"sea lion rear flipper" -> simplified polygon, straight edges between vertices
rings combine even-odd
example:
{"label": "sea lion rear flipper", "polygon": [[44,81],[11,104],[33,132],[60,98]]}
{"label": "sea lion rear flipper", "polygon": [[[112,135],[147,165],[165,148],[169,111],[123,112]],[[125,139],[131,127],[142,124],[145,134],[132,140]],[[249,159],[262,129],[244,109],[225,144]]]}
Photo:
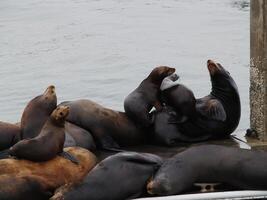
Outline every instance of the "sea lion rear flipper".
{"label": "sea lion rear flipper", "polygon": [[210,119],[220,121],[225,121],[226,119],[226,113],[221,102],[215,99],[208,100],[205,104],[199,107],[197,107],[197,111],[202,115]]}
{"label": "sea lion rear flipper", "polygon": [[59,155],[66,159],[67,159],[76,164],[79,164],[79,162],[74,156],[67,152],[64,151],[59,154]]}

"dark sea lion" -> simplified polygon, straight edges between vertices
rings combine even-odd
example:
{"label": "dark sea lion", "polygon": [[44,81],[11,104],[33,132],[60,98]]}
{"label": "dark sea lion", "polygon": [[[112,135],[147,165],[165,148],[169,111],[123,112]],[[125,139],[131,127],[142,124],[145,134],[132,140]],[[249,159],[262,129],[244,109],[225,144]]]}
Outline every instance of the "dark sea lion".
{"label": "dark sea lion", "polygon": [[0,151],[6,149],[10,147],[16,143],[20,140],[20,126],[13,124],[5,122],[0,122]]}
{"label": "dark sea lion", "polygon": [[161,89],[161,97],[162,103],[164,103],[169,106],[173,108],[178,114],[175,121],[178,123],[182,123],[189,119],[190,118],[194,118],[196,115],[196,99],[192,91],[184,85],[177,83],[175,85],[175,81],[179,78],[176,74],[172,74],[164,79],[162,82],[160,89]]}
{"label": "dark sea lion", "polygon": [[160,97],[160,87],[163,79],[168,76],[175,72],[175,68],[172,68],[164,66],[160,66],[153,69],[146,79],[143,80],[138,87],[125,98],[124,103],[124,109],[126,113],[136,124],[142,128],[149,128],[152,124],[152,119],[149,113],[154,106],[157,110],[161,110],[161,104],[159,99]]}
{"label": "dark sea lion", "polygon": [[59,104],[69,106],[70,112],[67,118],[67,121],[85,129],[91,133],[94,138],[96,143],[99,148],[107,149],[139,144],[144,143],[145,139],[145,134],[135,125],[133,121],[129,119],[125,113],[117,111],[112,110],[104,107],[92,101],[84,99],[79,100],[66,102]]}
{"label": "dark sea lion", "polygon": [[[0,199],[2,200],[4,196],[8,199],[16,198],[20,199],[19,196],[27,193],[28,195],[22,197],[30,200],[31,195],[42,195],[43,192],[49,192],[53,191],[59,187],[64,185],[73,183],[80,182],[97,163],[97,159],[95,155],[89,151],[83,148],[77,147],[70,147],[63,150],[73,155],[78,159],[79,163],[78,165],[73,163],[70,161],[65,159],[60,156],[56,156],[54,159],[44,162],[34,162],[27,160],[19,160],[11,158],[5,159],[0,160]],[[1,184],[7,181],[11,181],[16,180],[11,184]],[[38,185],[42,185],[41,190],[40,189]],[[19,177],[24,177],[21,179],[16,179]],[[2,177],[4,176],[9,176],[6,178]],[[32,177],[35,177],[33,181]]]}
{"label": "dark sea lion", "polygon": [[210,138],[219,138],[228,136],[235,130],[238,125],[240,118],[241,111],[240,100],[238,90],[235,82],[229,73],[218,63],[213,62],[215,61],[208,60],[207,64],[210,75],[212,86],[212,90],[210,94],[202,98],[196,99],[196,111],[195,115],[193,119],[189,119],[183,123],[177,123],[178,130],[183,134],[193,138],[205,135]]}
{"label": "dark sea lion", "polygon": [[183,143],[187,143],[198,142],[207,140],[210,136],[205,135],[201,135],[193,137],[189,136],[185,134],[180,131],[178,126],[177,123],[183,123],[181,122],[176,122],[179,120],[184,117],[183,116],[179,116],[179,112],[178,114],[172,107],[168,106],[163,106],[163,109],[160,111],[154,111],[153,114],[154,118],[154,122],[151,133],[151,137],[153,141],[157,144],[167,146],[175,146],[179,145]]}
{"label": "dark sea lion", "polygon": [[64,147],[77,146],[85,148],[92,151],[96,149],[96,146],[93,138],[90,132],[74,124],[67,122],[65,124],[65,140]]}
{"label": "dark sea lion", "polygon": [[39,135],[34,138],[30,139],[26,139],[22,140],[13,146],[9,150],[9,154],[18,158],[27,159],[33,161],[45,161],[49,160],[53,158],[58,154],[63,152],[63,148],[65,139],[65,131],[64,126],[66,117],[69,113],[69,106],[58,106],[52,113],[49,118],[46,122],[41,131]]}
{"label": "dark sea lion", "polygon": [[52,85],[47,88],[43,94],[36,97],[29,102],[23,112],[21,119],[21,135],[22,139],[33,138],[37,136],[40,132],[47,119],[48,119],[53,110],[56,108],[57,104],[57,99],[55,91],[55,87]]}
{"label": "dark sea lion", "polygon": [[60,193],[56,193],[55,196],[50,199],[53,200],[88,200],[86,199],[95,200],[119,200],[130,199],[138,197],[144,194],[145,189],[147,181],[155,171],[159,168],[162,163],[161,158],[152,154],[129,152],[123,152],[109,157],[104,160],[97,165],[92,171],[90,171],[82,183],[75,185],[67,190],[60,190]]}
{"label": "dark sea lion", "polygon": [[267,152],[263,151],[255,151],[217,145],[202,145],[190,148],[165,161],[165,162],[158,171],[153,178],[147,185],[147,189],[150,194],[159,195],[170,195],[184,193],[191,189],[194,183],[223,183],[231,186],[237,189],[254,190],[267,190],[267,163],[265,162],[267,159]]}

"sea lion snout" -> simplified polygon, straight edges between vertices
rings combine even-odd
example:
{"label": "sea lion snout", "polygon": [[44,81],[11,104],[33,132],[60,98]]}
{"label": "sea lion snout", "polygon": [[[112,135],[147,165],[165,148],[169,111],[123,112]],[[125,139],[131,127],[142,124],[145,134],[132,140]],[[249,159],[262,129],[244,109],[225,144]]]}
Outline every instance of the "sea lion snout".
{"label": "sea lion snout", "polygon": [[61,119],[65,119],[68,115],[70,111],[70,107],[69,106],[61,105],[63,106],[59,106],[53,111],[52,116],[57,120]]}
{"label": "sea lion snout", "polygon": [[221,70],[220,69],[216,62],[212,60],[209,59],[207,62],[207,66],[209,71],[211,75],[213,75],[217,72]]}
{"label": "sea lion snout", "polygon": [[163,182],[161,181],[152,180],[148,182],[147,187],[147,193],[153,195],[164,195],[168,194],[169,190],[168,184],[166,184],[164,180]]}

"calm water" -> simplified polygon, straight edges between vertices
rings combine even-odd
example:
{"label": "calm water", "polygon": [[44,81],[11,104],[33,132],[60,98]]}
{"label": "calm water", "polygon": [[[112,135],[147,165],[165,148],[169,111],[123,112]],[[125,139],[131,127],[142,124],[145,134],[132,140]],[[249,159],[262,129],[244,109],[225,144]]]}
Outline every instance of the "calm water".
{"label": "calm water", "polygon": [[181,77],[181,81],[192,89],[197,97],[201,97],[210,93],[210,83],[207,69],[205,64],[207,59],[211,58],[219,61],[229,70],[239,86],[242,102],[242,117],[239,129],[242,133],[249,125],[249,102],[248,98],[249,82],[249,10],[247,1],[217,0],[72,0],[0,0],[0,83],[1,87],[0,114],[2,121],[16,122],[20,120],[21,113],[29,100],[42,92],[50,84],[55,84],[59,101],[89,98],[114,109],[123,110],[123,98],[138,85],[156,65],[168,65],[176,68]]}

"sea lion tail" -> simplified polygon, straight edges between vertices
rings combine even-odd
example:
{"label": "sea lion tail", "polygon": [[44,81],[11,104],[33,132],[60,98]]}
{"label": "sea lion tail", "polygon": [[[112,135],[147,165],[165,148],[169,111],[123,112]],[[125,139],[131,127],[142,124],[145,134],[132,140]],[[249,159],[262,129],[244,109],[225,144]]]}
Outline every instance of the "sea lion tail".
{"label": "sea lion tail", "polygon": [[5,149],[5,150],[0,151],[0,159],[5,159],[9,157],[10,156],[9,151],[9,149]]}

